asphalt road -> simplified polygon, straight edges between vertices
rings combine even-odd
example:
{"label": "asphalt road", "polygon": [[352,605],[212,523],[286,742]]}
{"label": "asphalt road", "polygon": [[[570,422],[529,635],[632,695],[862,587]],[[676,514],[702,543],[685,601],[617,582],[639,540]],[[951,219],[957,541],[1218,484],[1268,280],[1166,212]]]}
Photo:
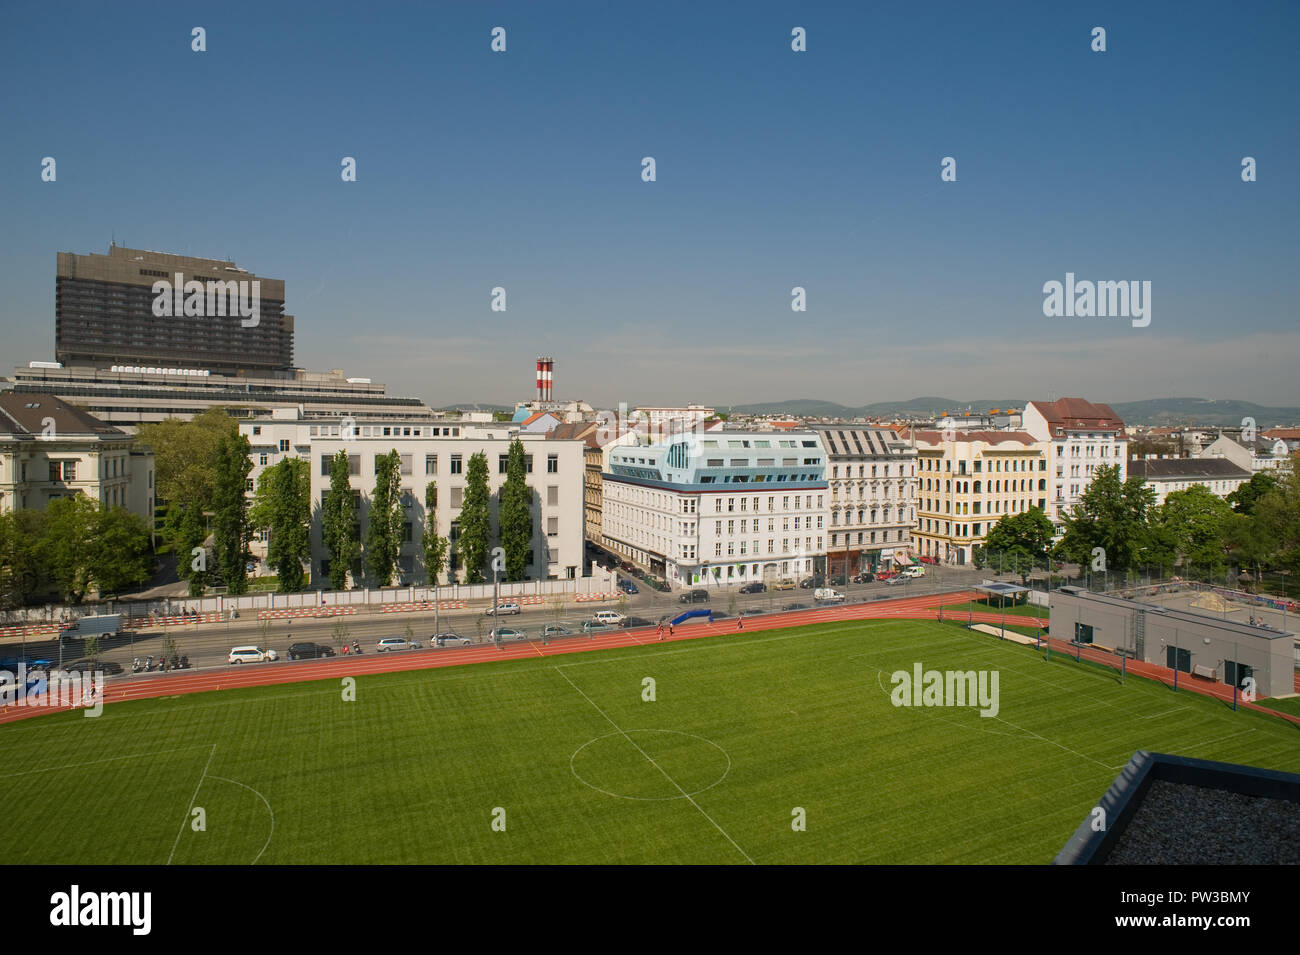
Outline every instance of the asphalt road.
{"label": "asphalt road", "polygon": [[[177,654],[188,656],[191,667],[228,666],[228,652],[234,646],[253,645],[276,650],[282,660],[287,660],[289,645],[308,641],[329,646],[338,653],[344,641],[359,641],[364,655],[376,654],[375,644],[384,637],[416,638],[427,649],[434,631],[435,615],[431,612],[362,613],[329,618],[244,619],[124,632],[107,646],[101,643],[97,665],[109,673],[131,672],[133,658],[161,657],[166,636],[174,638]],[[711,589],[708,603],[684,604],[679,601],[680,591],[665,595],[641,586],[639,594],[627,596],[626,612],[632,625],[652,625],[690,609],[712,609],[716,615],[755,614],[816,605],[811,588],[741,595],[736,587]],[[930,568],[925,578],[894,587],[878,581],[866,584],[832,584],[851,603],[867,599],[897,598],[969,587],[989,575],[971,568]],[[520,614],[503,616],[499,625],[523,631],[532,639],[538,639],[543,625],[560,622],[576,632],[600,609],[619,609],[614,601],[569,605],[560,621],[546,605],[524,605]],[[454,632],[484,644],[496,622],[483,612],[491,603],[482,600],[475,607],[438,614],[438,632]],[[24,648],[17,639],[6,639],[0,646],[0,655],[59,660],[56,639],[27,640]],[[62,664],[70,669],[89,665],[78,649],[66,645]],[[390,652],[448,652],[424,650]]]}

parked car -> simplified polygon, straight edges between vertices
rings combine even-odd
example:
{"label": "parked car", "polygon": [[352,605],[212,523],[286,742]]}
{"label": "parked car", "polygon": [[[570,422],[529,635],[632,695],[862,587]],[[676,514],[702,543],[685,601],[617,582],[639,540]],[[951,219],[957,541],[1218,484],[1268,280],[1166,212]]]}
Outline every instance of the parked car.
{"label": "parked car", "polygon": [[852,582],[856,584],[863,584],[872,582],[874,576],[869,572],[860,572],[852,577]]}
{"label": "parked car", "polygon": [[695,589],[682,593],[679,597],[679,603],[693,603],[708,602],[709,598],[709,594],[707,590],[701,589]]}
{"label": "parked car", "polygon": [[796,589],[797,585],[795,580],[791,578],[783,578],[775,583],[773,589],[776,591],[784,591]]}
{"label": "parked car", "polygon": [[809,605],[797,602],[786,604],[781,608],[785,611],[792,611],[806,609]]}
{"label": "parked car", "polygon": [[845,598],[844,594],[833,589],[829,588],[819,588],[814,591],[814,598],[819,601],[824,602],[843,602]]}
{"label": "parked car", "polygon": [[877,573],[875,579],[878,581],[888,581],[897,577],[899,572],[891,570],[882,570]]}
{"label": "parked car", "polygon": [[324,645],[308,642],[292,644],[287,651],[289,660],[310,659],[335,656],[335,651],[330,647]]}
{"label": "parked car", "polygon": [[376,652],[387,652],[410,649],[415,649],[419,647],[419,643],[415,641],[409,641],[403,637],[390,637],[383,638],[376,643]]}
{"label": "parked car", "polygon": [[452,632],[444,632],[436,635],[433,639],[433,644],[438,647],[455,646],[468,646],[472,644],[471,639]]}
{"label": "parked car", "polygon": [[905,585],[911,578],[900,574],[891,576],[884,581],[887,586]]}
{"label": "parked car", "polygon": [[617,628],[597,621],[585,621],[582,625],[582,632],[587,635],[598,633],[614,632]]}
{"label": "parked car", "polygon": [[637,586],[630,580],[624,579],[619,582],[619,589],[625,593],[631,595],[639,593]]}
{"label": "parked car", "polygon": [[595,613],[593,617],[594,621],[611,626],[622,626],[627,619],[625,615],[613,610],[600,610]]}
{"label": "parked car", "polygon": [[740,586],[739,593],[744,594],[761,593],[766,591],[766,585],[760,582],[753,582]]}
{"label": "parked car", "polygon": [[920,578],[926,576],[926,571],[924,567],[920,565],[913,565],[906,568],[901,572],[901,576],[912,578]]}
{"label": "parked car", "polygon": [[558,624],[548,624],[542,628],[541,633],[543,637],[551,637],[572,635],[573,631],[568,627]]}
{"label": "parked car", "polygon": [[273,662],[278,660],[278,653],[273,649],[265,650],[257,646],[242,646],[232,648],[228,657],[228,664],[236,664],[258,662]]}
{"label": "parked car", "polygon": [[490,633],[490,637],[495,641],[522,640],[526,638],[525,632],[520,630],[506,627],[499,627],[493,629]]}
{"label": "parked car", "polygon": [[519,604],[514,602],[502,602],[493,607],[489,607],[485,612],[486,615],[493,615],[497,616],[506,615],[516,615],[521,613],[521,608]]}
{"label": "parked car", "polygon": [[800,589],[812,589],[823,586],[825,582],[823,574],[816,574],[816,575],[808,577],[799,582]]}

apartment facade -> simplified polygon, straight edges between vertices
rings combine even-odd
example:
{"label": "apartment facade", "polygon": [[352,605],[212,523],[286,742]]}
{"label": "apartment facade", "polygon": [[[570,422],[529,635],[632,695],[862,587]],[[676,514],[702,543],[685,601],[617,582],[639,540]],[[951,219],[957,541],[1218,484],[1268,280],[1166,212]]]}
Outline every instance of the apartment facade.
{"label": "apartment facade", "polygon": [[522,434],[507,424],[492,425],[454,421],[396,423],[359,418],[344,424],[333,418],[308,418],[291,411],[277,412],[274,420],[241,420],[240,431],[250,439],[252,465],[248,489],[251,494],[262,471],[289,456],[306,459],[310,464],[313,523],[311,529],[311,586],[329,587],[329,557],[324,547],[319,514],[330,485],[330,461],[340,450],[348,454],[351,486],[358,511],[359,539],[364,542],[368,518],[366,501],[375,484],[376,458],[393,450],[399,452],[403,509],[406,515],[398,569],[402,583],[424,583],[422,541],[426,518],[426,487],[436,483],[436,530],[451,541],[448,564],[439,583],[463,581],[465,572],[458,555],[459,523],[469,459],[480,451],[487,457],[492,530],[490,546],[496,546],[498,493],[506,478],[506,463],[511,442],[518,437],[526,450],[527,482],[533,491],[534,533],[528,570],[529,579],[571,579],[583,575],[583,521],[584,443],[577,439],[551,439],[541,434]]}
{"label": "apartment facade", "polygon": [[135,438],[52,395],[0,393],[0,513],[25,508],[43,510],[52,499],[84,494],[106,507],[123,507],[145,519],[152,527],[154,510],[154,457],[147,449],[136,446]]}
{"label": "apartment facade", "polygon": [[971,563],[973,546],[982,546],[990,528],[1006,515],[1024,513],[1034,506],[1046,511],[1049,483],[1046,445],[1025,432],[973,431],[961,432],[913,431],[918,455],[918,518],[914,535],[919,553],[944,564],[961,565]]}
{"label": "apartment facade", "polygon": [[1285,440],[1281,438],[1256,438],[1252,440],[1244,440],[1238,431],[1236,439],[1225,432],[1220,434],[1214,441],[1204,446],[1195,456],[1204,459],[1223,459],[1254,474],[1265,471],[1288,469],[1291,463],[1291,453]]}
{"label": "apartment facade", "polygon": [[832,574],[855,574],[861,571],[873,571],[885,563],[908,561],[913,545],[913,531],[917,519],[918,481],[916,448],[890,430],[858,425],[825,425],[814,428],[827,452],[829,496],[829,535],[827,556]]}
{"label": "apartment facade", "polygon": [[826,453],[817,432],[766,433],[722,431],[685,435],[648,446],[618,446],[609,451],[609,470],[603,474],[602,536],[607,548],[679,587],[714,586],[800,577],[814,571],[824,558],[829,529],[829,490],[826,479]]}
{"label": "apartment facade", "polygon": [[1170,493],[1186,490],[1195,485],[1204,486],[1218,497],[1225,498],[1243,484],[1249,482],[1252,476],[1250,472],[1223,458],[1150,458],[1129,461],[1128,467],[1130,476],[1141,478],[1156,491],[1156,506],[1162,506]]}
{"label": "apartment facade", "polygon": [[1081,398],[1063,398],[1052,402],[1030,401],[1023,412],[1024,431],[1043,444],[1046,451],[1046,468],[1048,488],[1045,511],[1056,527],[1058,534],[1063,532],[1062,514],[1077,506],[1100,466],[1118,467],[1120,482],[1127,479],[1127,431],[1123,422],[1108,405],[1093,403]]}

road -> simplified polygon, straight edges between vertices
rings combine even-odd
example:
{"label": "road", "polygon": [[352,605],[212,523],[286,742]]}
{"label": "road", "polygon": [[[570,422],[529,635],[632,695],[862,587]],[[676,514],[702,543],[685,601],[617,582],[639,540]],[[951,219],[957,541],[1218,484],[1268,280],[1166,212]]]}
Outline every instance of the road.
{"label": "road", "polygon": [[[274,650],[285,660],[290,644],[306,642],[323,644],[339,652],[344,642],[359,641],[365,657],[376,653],[375,644],[384,637],[413,637],[427,648],[434,631],[434,612],[379,613],[360,610],[357,614],[327,618],[238,619],[230,621],[125,631],[108,645],[101,643],[96,665],[111,674],[131,671],[134,658],[161,657],[167,636],[175,641],[175,653],[187,656],[192,667],[227,666],[229,649],[250,644]],[[690,609],[712,609],[717,617],[730,617],[739,612],[751,617],[782,610],[818,606],[810,589],[741,595],[736,587],[711,589],[708,603],[682,604],[679,590],[667,595],[642,586],[638,594],[627,596],[625,612],[632,624],[652,625]],[[927,577],[893,587],[882,583],[835,585],[850,605],[865,600],[908,597],[972,586],[988,575],[972,568],[927,568]],[[523,631],[536,640],[543,625],[560,622],[575,631],[599,609],[624,609],[613,601],[584,604],[570,603],[558,621],[554,610],[544,605],[524,605],[520,614],[503,616],[499,625]],[[491,602],[481,601],[466,609],[439,613],[439,632],[456,632],[478,643],[489,643],[494,620],[483,612]],[[59,660],[57,641],[52,638],[21,642],[13,637],[0,642],[0,655]],[[88,668],[88,661],[70,646],[64,649],[63,665],[70,670]]]}

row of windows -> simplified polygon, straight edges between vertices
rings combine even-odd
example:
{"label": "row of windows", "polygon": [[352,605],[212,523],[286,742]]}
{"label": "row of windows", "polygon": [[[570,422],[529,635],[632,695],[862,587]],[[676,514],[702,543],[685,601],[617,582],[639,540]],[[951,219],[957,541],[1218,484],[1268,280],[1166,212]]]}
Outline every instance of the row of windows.
{"label": "row of windows", "polygon": [[[1004,459],[999,457],[989,459],[988,472],[1017,471],[1034,471],[1034,460],[1038,462],[1037,471],[1047,471],[1047,461],[1044,457]],[[953,471],[951,459],[943,459],[943,467],[939,468],[940,458],[922,458],[922,471]],[[983,473],[982,460],[977,458],[973,463],[973,473]],[[967,469],[965,460],[960,460],[957,473],[964,474]]]}

